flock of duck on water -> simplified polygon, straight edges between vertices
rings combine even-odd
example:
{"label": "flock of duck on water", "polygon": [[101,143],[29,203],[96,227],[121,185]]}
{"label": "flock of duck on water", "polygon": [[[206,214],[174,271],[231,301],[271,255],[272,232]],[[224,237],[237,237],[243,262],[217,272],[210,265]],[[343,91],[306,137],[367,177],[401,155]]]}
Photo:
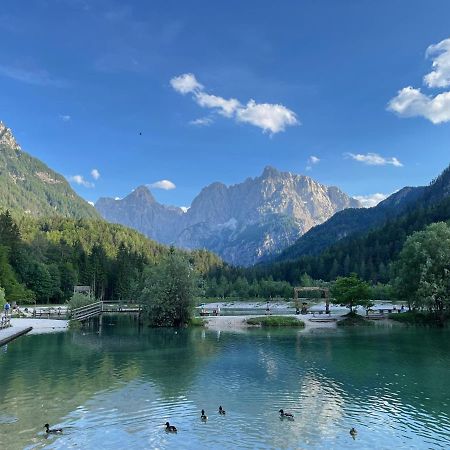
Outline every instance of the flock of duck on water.
{"label": "flock of duck on water", "polygon": [[[292,413],[286,412],[282,409],[279,409],[280,419],[294,420],[294,416]],[[51,429],[48,423],[44,425],[47,434],[59,434],[63,432],[63,428],[55,429]],[[177,433],[177,429],[176,426],[172,425],[168,422],[164,423],[165,431],[169,433]],[[202,422],[207,422],[208,418],[203,408],[201,412],[200,418]],[[357,430],[353,427],[352,427],[349,432],[354,440],[357,434]],[[218,413],[221,415],[225,415],[226,413],[225,409],[221,406],[219,406]]]}

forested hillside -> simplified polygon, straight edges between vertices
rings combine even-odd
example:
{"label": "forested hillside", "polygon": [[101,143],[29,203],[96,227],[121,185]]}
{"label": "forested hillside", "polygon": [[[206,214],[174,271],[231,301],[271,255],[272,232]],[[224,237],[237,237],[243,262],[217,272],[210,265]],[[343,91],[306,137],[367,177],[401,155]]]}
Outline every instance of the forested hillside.
{"label": "forested hillside", "polygon": [[[112,225],[100,220],[76,220],[56,217],[36,220],[29,217],[22,217],[17,223],[6,210],[0,216],[0,286],[5,288],[7,300],[22,302],[58,303],[68,300],[73,292],[73,286],[77,284],[88,285],[93,288],[96,298],[117,299],[131,299],[135,296],[139,278],[146,266],[156,265],[169,251],[169,247],[151,241],[136,231],[119,225]],[[179,252],[187,257],[199,273],[204,273],[221,264],[221,260],[211,253],[202,250],[193,252]]]}

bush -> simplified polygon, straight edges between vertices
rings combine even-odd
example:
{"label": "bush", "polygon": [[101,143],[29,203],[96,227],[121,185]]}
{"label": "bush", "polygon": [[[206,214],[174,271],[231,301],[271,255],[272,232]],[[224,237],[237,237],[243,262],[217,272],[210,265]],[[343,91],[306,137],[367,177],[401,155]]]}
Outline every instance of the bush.
{"label": "bush", "polygon": [[442,326],[449,321],[450,317],[448,314],[441,316],[434,313],[424,312],[411,311],[398,314],[390,314],[389,318],[395,321],[406,324],[415,325],[421,325]]}
{"label": "bush", "polygon": [[80,293],[74,293],[68,303],[68,308],[71,310],[86,306],[96,302],[97,301],[93,298],[84,294]]}
{"label": "bush", "polygon": [[288,316],[265,316],[261,317],[256,317],[247,319],[246,323],[249,325],[255,325],[265,327],[277,327],[282,326],[301,327],[305,326],[304,322],[294,317]]}

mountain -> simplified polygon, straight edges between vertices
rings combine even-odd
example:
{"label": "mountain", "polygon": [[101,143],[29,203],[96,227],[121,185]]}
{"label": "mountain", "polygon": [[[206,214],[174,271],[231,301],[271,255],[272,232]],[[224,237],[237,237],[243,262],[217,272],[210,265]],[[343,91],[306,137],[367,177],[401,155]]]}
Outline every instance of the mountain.
{"label": "mountain", "polygon": [[57,215],[65,217],[78,218],[101,218],[95,209],[75,193],[65,178],[52,170],[43,163],[22,150],[16,141],[10,129],[0,122],[0,208],[6,208],[18,213],[25,213],[33,216],[40,217]]}
{"label": "mountain", "polygon": [[325,221],[337,212],[347,208],[360,208],[360,203],[337,188],[325,186],[306,176],[279,171],[272,167],[266,167],[261,176],[248,179],[241,183],[230,186],[217,182],[205,187],[193,201],[188,211],[184,213],[180,208],[164,206],[155,201],[148,189],[141,186],[122,200],[100,198],[95,207],[106,220],[128,225],[161,242],[185,248],[205,248],[215,252],[228,262],[237,265],[251,265],[279,252],[313,227]]}
{"label": "mountain", "polygon": [[425,189],[424,187],[405,187],[390,196],[375,207],[355,209],[347,209],[339,212],[323,223],[311,229],[303,235],[292,245],[284,249],[276,259],[278,261],[288,260],[297,258],[303,255],[314,255],[319,253],[340,240],[350,236],[365,232],[375,227],[380,226],[388,220],[396,217],[403,213],[408,206],[415,203],[422,195]]}
{"label": "mountain", "polygon": [[107,220],[114,223],[119,223],[136,229],[148,236],[160,242],[169,244],[173,242],[174,225],[184,214],[181,208],[170,207],[159,204],[154,198],[146,186],[140,186],[122,200],[109,198],[100,198],[96,203],[95,207],[100,214]]}
{"label": "mountain", "polygon": [[[385,204],[376,209],[392,208],[390,214],[384,216],[382,222],[368,230],[356,232],[340,239],[321,251],[312,252],[258,266],[259,276],[271,276],[276,280],[286,280],[296,283],[304,272],[316,279],[331,280],[338,276],[347,275],[353,271],[363,278],[375,282],[389,282],[389,266],[394,261],[401,250],[407,237],[416,231],[421,231],[431,224],[438,222],[450,222],[450,165],[443,173],[428,186],[417,188],[406,188],[387,199]],[[336,216],[318,228],[323,229],[318,236],[322,238],[325,234],[324,229],[337,234],[336,228],[331,227],[336,223]],[[349,229],[351,220],[355,220],[355,215],[350,210],[342,223],[342,228]],[[307,249],[306,234],[302,246]],[[294,250],[286,248],[285,255]],[[315,245],[312,241],[310,249]],[[400,212],[394,210],[399,207]]]}

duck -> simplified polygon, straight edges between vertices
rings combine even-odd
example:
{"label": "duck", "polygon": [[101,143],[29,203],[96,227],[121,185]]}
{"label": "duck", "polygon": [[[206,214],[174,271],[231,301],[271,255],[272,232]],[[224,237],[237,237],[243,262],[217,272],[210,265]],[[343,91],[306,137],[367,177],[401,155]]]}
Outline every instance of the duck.
{"label": "duck", "polygon": [[48,423],[44,425],[44,428],[46,428],[46,433],[49,434],[56,434],[64,432],[62,428],[58,429],[51,429],[50,430],[49,425]]}
{"label": "duck", "polygon": [[353,427],[352,427],[349,432],[350,434],[353,438],[354,440],[357,434],[357,430]]}
{"label": "duck", "polygon": [[224,409],[223,410],[222,406],[219,406],[219,410],[218,411],[220,415],[225,415],[226,413]]}
{"label": "duck", "polygon": [[169,422],[166,422],[165,425],[166,428],[165,429],[166,432],[171,432],[175,433],[177,432],[177,428],[174,426],[169,424]]}
{"label": "duck", "polygon": [[205,422],[206,422],[208,418],[205,413],[204,409],[202,409],[201,412],[201,420]]}
{"label": "duck", "polygon": [[284,410],[282,409],[279,410],[280,416],[280,418],[283,418],[294,419],[294,418],[293,414],[288,412],[284,412]]}

